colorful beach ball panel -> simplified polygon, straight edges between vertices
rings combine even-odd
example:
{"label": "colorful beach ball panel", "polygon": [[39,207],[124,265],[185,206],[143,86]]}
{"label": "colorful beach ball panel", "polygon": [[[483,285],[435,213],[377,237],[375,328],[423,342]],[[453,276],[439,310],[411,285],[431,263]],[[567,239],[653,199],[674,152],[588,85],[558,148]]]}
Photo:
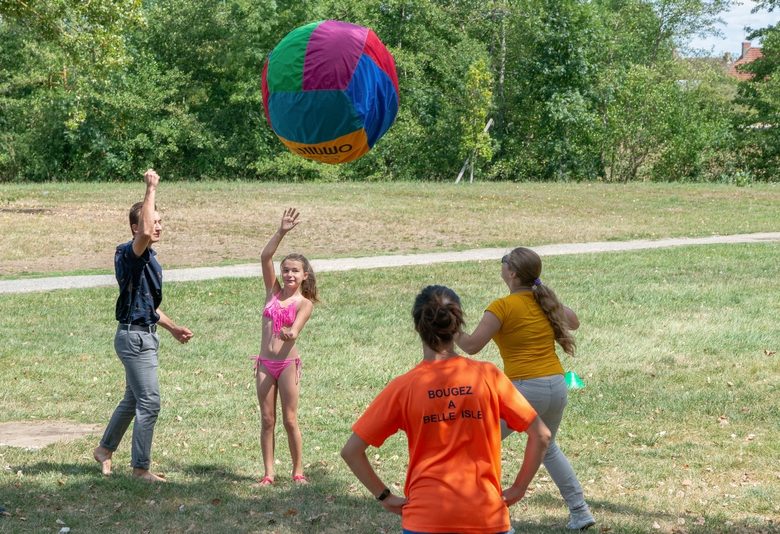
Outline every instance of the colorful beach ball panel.
{"label": "colorful beach ball panel", "polygon": [[351,161],[365,154],[394,122],[398,108],[398,82],[393,58],[372,30],[352,24],[338,21],[325,21],[306,25],[290,32],[272,52],[263,69],[263,101],[267,120],[281,141],[293,152],[307,158],[332,163]]}

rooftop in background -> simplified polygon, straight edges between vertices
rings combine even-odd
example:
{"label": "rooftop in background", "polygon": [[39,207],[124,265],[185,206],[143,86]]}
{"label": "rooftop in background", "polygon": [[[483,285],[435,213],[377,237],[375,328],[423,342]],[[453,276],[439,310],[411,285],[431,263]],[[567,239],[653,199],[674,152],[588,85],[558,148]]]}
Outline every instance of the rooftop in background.
{"label": "rooftop in background", "polygon": [[716,26],[722,32],[722,36],[709,36],[692,38],[690,42],[681,44],[687,45],[688,48],[702,50],[711,57],[722,57],[728,52],[734,57],[740,53],[737,43],[746,40],[749,33],[745,28],[757,29],[780,23],[780,8],[770,12],[763,10],[754,13],[750,13],[757,4],[752,0],[744,0],[739,4],[733,4],[729,10],[721,14],[720,18],[723,20],[723,24]]}
{"label": "rooftop in background", "polygon": [[761,57],[762,57],[762,49],[759,47],[753,47],[750,41],[743,41],[741,56],[735,61],[729,64],[728,73],[732,76],[741,80],[746,80],[752,78],[752,73],[739,71],[738,67],[752,62]]}

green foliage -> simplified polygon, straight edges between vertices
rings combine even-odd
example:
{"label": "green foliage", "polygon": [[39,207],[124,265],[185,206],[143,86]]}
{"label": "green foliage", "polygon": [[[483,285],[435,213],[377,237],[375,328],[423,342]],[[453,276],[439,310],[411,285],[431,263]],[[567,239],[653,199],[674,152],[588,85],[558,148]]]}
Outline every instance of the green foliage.
{"label": "green foliage", "polygon": [[597,145],[593,143],[595,117],[590,93],[596,70],[593,62],[594,40],[593,10],[591,5],[571,0],[556,2],[549,0],[532,0],[511,14],[507,36],[507,79],[505,94],[507,105],[504,115],[502,154],[510,155],[517,164],[518,178],[540,180],[563,180],[592,178],[598,174],[598,160]]}
{"label": "green foliage", "polygon": [[[364,176],[368,179],[379,179],[386,177],[396,180],[422,180],[428,177],[428,165],[426,152],[432,147],[430,129],[426,128],[420,117],[414,113],[411,107],[402,104],[396,123],[382,139],[381,150],[373,150],[363,157],[350,165],[355,176]],[[410,149],[415,146],[415,150]]]}
{"label": "green foliage", "polygon": [[463,132],[461,147],[466,150],[464,155],[473,154],[473,157],[483,160],[490,160],[493,152],[491,147],[489,134],[485,130],[492,100],[492,90],[493,82],[491,73],[487,68],[487,61],[483,59],[474,62],[468,69],[466,76],[466,90],[463,95],[464,103],[464,109],[460,118],[460,125]]}
{"label": "green foliage", "polygon": [[[124,180],[153,164],[171,179],[348,180],[453,180],[464,159],[473,155],[481,178],[509,180],[729,180],[745,172],[759,180],[777,179],[777,128],[755,128],[754,124],[775,124],[778,104],[777,66],[774,28],[765,29],[765,61],[752,67],[763,73],[740,90],[739,109],[730,99],[732,88],[711,70],[705,73],[674,53],[680,42],[693,35],[710,32],[729,0],[462,0],[318,0],[314,2],[157,0],[147,2],[48,0],[41,2],[0,2],[0,181]],[[400,109],[396,123],[368,156],[336,169],[291,159],[264,119],[259,75],[269,52],[284,35],[301,24],[329,18],[346,20],[373,28],[395,56],[400,86]],[[482,132],[489,118],[496,123],[489,133]]]}
{"label": "green foliage", "polygon": [[208,134],[209,143],[198,147],[197,153],[187,158],[189,165],[181,171],[191,176],[219,176],[231,178],[254,177],[253,169],[268,163],[284,149],[273,135],[263,115],[260,75],[265,58],[276,43],[290,28],[280,28],[275,25],[275,3],[270,1],[201,2],[190,0],[170,0],[154,3],[147,13],[149,30],[138,36],[138,48],[149,50],[163,70],[187,73],[187,86],[181,89],[189,111]]}
{"label": "green foliage", "polygon": [[718,105],[707,95],[706,90],[713,82],[705,77],[712,73],[686,71],[671,63],[651,68],[636,65],[627,72],[619,90],[614,94],[615,102],[607,111],[610,139],[605,145],[606,180],[624,182],[640,179],[687,181],[711,178],[717,171],[715,165],[717,147],[728,151],[729,141],[728,115],[722,104]]}
{"label": "green foliage", "polygon": [[0,2],[0,24],[4,18],[9,23],[23,29],[27,35],[43,42],[52,43],[66,57],[65,66],[87,68],[94,73],[123,64],[129,55],[125,45],[125,31],[129,28],[137,27],[142,21],[140,13],[141,0],[94,0],[87,2],[80,0],[45,0],[34,2]]}
{"label": "green foliage", "polygon": [[340,166],[322,164],[302,158],[289,152],[285,151],[270,160],[260,160],[250,168],[258,177],[265,181],[284,181],[288,182],[309,181],[318,181],[329,182],[336,181],[342,178]]}
{"label": "green foliage", "polygon": [[[735,121],[739,135],[741,160],[747,170],[754,179],[762,181],[777,181],[780,174],[780,25],[775,24],[755,32],[754,37],[762,36],[762,51],[763,57],[744,67],[744,71],[752,73],[752,79],[744,81],[740,84],[738,102],[742,107],[742,111]],[[776,2],[764,2],[766,6],[780,7]]]}
{"label": "green foliage", "polygon": [[652,9],[655,16],[649,36],[649,49],[652,59],[662,59],[666,53],[672,52],[670,46],[677,42],[685,42],[688,38],[698,35],[704,35],[713,31],[720,22],[719,15],[731,6],[733,0],[649,0],[645,3]]}

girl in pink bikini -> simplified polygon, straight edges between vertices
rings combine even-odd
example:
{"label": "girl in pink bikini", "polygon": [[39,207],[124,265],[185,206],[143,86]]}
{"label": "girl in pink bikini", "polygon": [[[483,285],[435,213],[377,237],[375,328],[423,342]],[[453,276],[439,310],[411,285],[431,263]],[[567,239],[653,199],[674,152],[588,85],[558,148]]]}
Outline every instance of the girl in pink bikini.
{"label": "girl in pink bikini", "polygon": [[264,466],[264,476],[260,482],[261,486],[274,484],[274,463],[276,408],[277,393],[281,403],[282,417],[292,458],[292,478],[294,482],[304,484],[308,482],[303,472],[301,435],[297,420],[297,408],[299,396],[301,361],[295,343],[312,312],[313,304],[318,301],[315,275],[308,260],[300,254],[289,254],[281,262],[281,284],[275,273],[273,257],[285,234],[298,225],[299,212],[293,208],[285,209],[279,228],[266,245],[261,254],[261,263],[266,292],[266,302],[262,315],[262,333],[260,353],[255,359],[256,388],[261,411],[261,444]]}

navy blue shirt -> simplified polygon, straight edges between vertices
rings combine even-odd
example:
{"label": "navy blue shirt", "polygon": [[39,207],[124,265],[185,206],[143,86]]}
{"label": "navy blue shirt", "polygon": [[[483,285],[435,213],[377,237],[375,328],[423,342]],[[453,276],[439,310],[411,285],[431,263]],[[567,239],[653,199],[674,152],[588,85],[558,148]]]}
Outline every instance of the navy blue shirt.
{"label": "navy blue shirt", "polygon": [[116,319],[122,324],[134,324],[144,326],[149,326],[158,322],[159,316],[156,311],[162,300],[162,269],[156,258],[156,252],[150,248],[146,249],[140,257],[136,257],[133,248],[133,240],[117,246],[114,259],[115,273],[119,286],[120,294],[116,304]]}

